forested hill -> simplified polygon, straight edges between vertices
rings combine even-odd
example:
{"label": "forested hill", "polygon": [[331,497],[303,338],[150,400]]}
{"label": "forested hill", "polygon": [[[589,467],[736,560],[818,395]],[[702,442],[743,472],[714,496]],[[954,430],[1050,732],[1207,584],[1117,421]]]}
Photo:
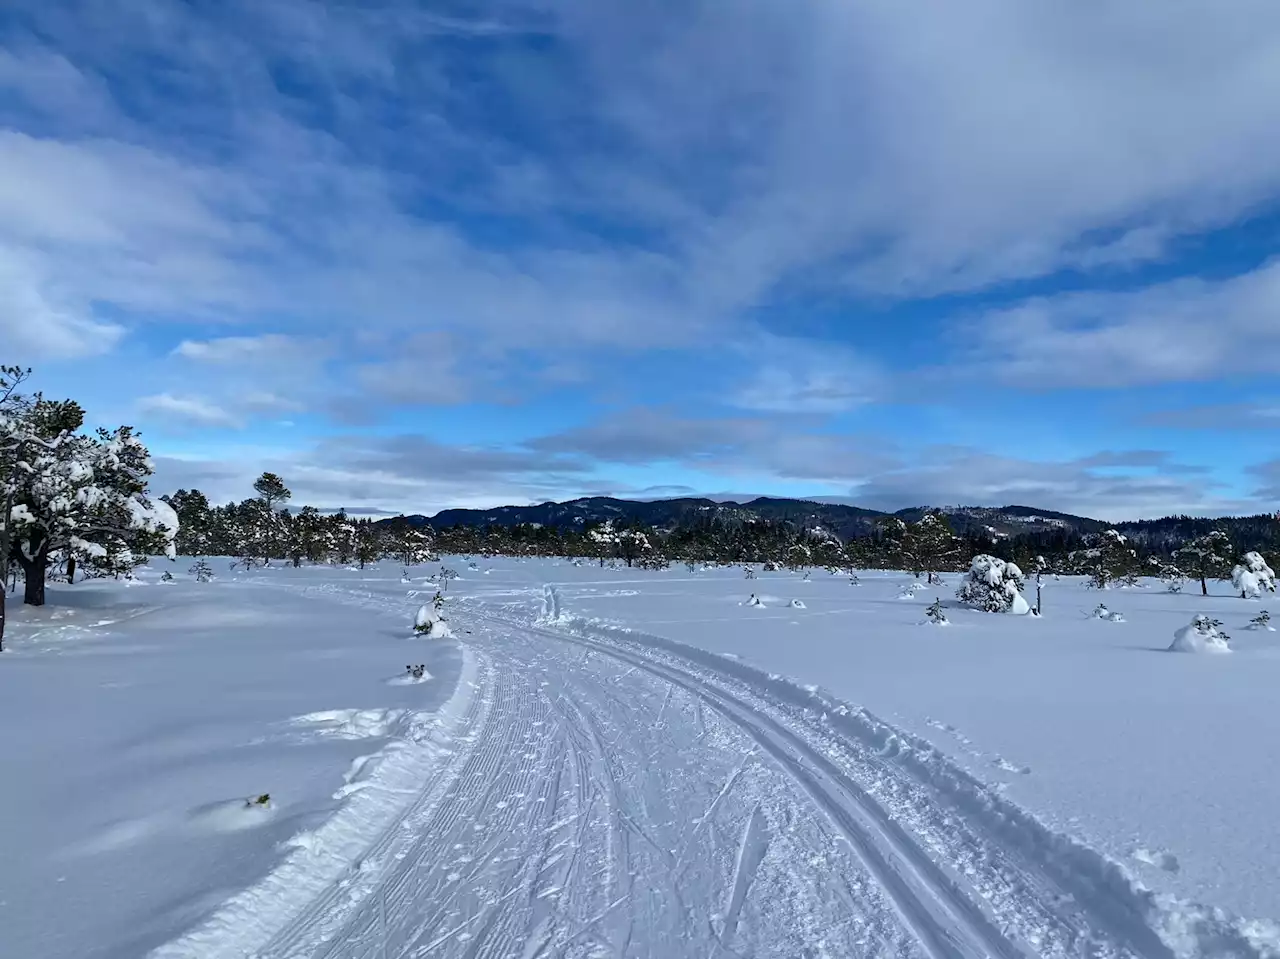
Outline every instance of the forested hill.
{"label": "forested hill", "polygon": [[[622,524],[667,529],[715,521],[754,520],[784,521],[800,527],[819,526],[845,539],[871,534],[877,521],[891,515],[913,523],[930,509],[923,506],[890,513],[844,504],[762,497],[743,503],[695,498],[636,501],[605,497],[587,497],[564,502],[522,506],[504,506],[486,510],[449,509],[430,517],[414,516],[409,519],[437,528],[535,525],[573,530],[610,520]],[[1114,527],[1135,540],[1156,549],[1178,544],[1212,529],[1224,529],[1237,539],[1267,544],[1280,535],[1280,526],[1272,515],[1218,518],[1175,517],[1110,524],[1096,519],[1028,506],[1012,505],[1000,507],[941,507],[956,532],[961,534],[985,531],[999,537],[1060,533],[1086,535]]]}

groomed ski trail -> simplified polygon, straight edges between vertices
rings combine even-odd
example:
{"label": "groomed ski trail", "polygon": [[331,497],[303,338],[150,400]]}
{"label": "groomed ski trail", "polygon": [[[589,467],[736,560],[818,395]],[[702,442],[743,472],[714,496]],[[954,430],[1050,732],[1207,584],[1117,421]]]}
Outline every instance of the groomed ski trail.
{"label": "groomed ski trail", "polygon": [[[564,613],[551,586],[521,605],[495,606],[472,600],[455,603],[450,616],[484,677],[463,748],[356,868],[275,926],[275,932],[252,953],[255,959],[500,959],[577,959],[890,956],[935,959],[1062,957],[1172,959],[1173,954],[1105,870],[1056,860],[1027,837],[1025,824],[1009,821],[911,757],[896,733],[817,697],[797,702],[797,689],[727,660],[651,637],[585,624]],[[325,586],[323,596],[403,617],[416,598]],[[203,957],[240,956],[205,938]]]}

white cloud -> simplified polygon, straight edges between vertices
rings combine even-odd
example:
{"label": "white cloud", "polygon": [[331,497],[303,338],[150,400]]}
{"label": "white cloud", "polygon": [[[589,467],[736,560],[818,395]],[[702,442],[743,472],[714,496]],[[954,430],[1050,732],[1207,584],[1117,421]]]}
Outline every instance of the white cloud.
{"label": "white cloud", "polygon": [[9,359],[23,363],[44,360],[74,359],[109,352],[122,337],[124,330],[119,325],[98,319],[85,301],[59,288],[58,283],[46,275],[37,258],[7,246],[0,240],[0,335]]}
{"label": "white cloud", "polygon": [[1280,372],[1280,259],[1247,274],[1221,281],[1182,280],[1125,293],[1072,293],[1033,299],[1013,308],[983,314],[969,328],[976,370],[983,376],[994,375],[1012,385],[1031,388],[1085,387],[1121,387],[1170,382],[1206,381],[1254,374]]}
{"label": "white cloud", "polygon": [[277,364],[298,360],[301,354],[308,355],[323,351],[321,345],[300,338],[277,334],[261,334],[250,336],[231,336],[202,340],[184,340],[172,351],[175,356],[210,363],[245,363],[263,360]]}
{"label": "white cloud", "polygon": [[205,399],[191,396],[176,396],[165,392],[140,398],[135,405],[141,413],[179,424],[203,427],[240,427],[242,422],[230,412]]}
{"label": "white cloud", "polygon": [[873,364],[839,343],[804,340],[759,334],[739,345],[735,351],[739,364],[756,367],[747,382],[730,397],[730,402],[745,409],[789,413],[836,413],[849,410],[870,401],[883,389],[883,375]]}

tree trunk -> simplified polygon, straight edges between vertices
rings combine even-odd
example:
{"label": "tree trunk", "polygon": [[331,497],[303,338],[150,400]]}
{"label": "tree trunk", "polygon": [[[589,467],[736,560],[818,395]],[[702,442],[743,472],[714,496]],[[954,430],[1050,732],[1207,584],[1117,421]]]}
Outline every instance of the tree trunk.
{"label": "tree trunk", "polygon": [[6,620],[6,608],[7,592],[4,583],[0,583],[0,652],[3,652],[4,646],[4,639]]}
{"label": "tree trunk", "polygon": [[45,584],[47,571],[48,555],[46,550],[40,549],[33,559],[28,559],[25,554],[20,552],[19,561],[23,569],[25,578],[24,605],[41,606],[45,605]]}
{"label": "tree trunk", "polygon": [[74,583],[74,578],[76,570],[76,558],[74,553],[67,558],[67,581],[69,585]]}
{"label": "tree trunk", "polygon": [[1207,582],[1205,574],[1202,572],[1200,576],[1200,580],[1202,588],[1202,596],[1207,596]]}

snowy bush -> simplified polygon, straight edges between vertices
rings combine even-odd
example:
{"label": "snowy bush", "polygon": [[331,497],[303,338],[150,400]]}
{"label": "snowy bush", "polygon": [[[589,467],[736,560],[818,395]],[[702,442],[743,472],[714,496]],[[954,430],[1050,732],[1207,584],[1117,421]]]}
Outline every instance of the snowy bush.
{"label": "snowy bush", "polygon": [[1242,598],[1258,598],[1264,590],[1271,592],[1276,592],[1275,574],[1260,554],[1256,552],[1248,552],[1242,558],[1240,564],[1233,569],[1231,578],[1233,586],[1240,594]]}
{"label": "snowy bush", "polygon": [[1105,604],[1099,604],[1094,610],[1092,614],[1092,618],[1110,622],[1121,623],[1125,622],[1123,615],[1119,612],[1110,610]]}
{"label": "snowy bush", "polygon": [[1228,644],[1229,636],[1221,630],[1222,622],[1199,613],[1189,625],[1176,630],[1173,644],[1169,647],[1170,651],[1197,653],[1225,653],[1231,651]]}
{"label": "snowy bush", "polygon": [[426,672],[426,668],[425,664],[420,664],[416,665],[406,665],[406,674],[415,680],[420,680],[424,679]]}
{"label": "snowy bush", "polygon": [[790,608],[795,608],[802,609],[807,608],[805,603],[798,599],[793,599],[788,604]]}
{"label": "snowy bush", "polygon": [[1267,610],[1263,610],[1250,621],[1248,628],[1252,630],[1275,631],[1275,627],[1270,625],[1271,616]]}
{"label": "snowy bush", "polygon": [[755,594],[751,594],[747,601],[743,604],[750,607],[763,607],[763,601]]}
{"label": "snowy bush", "polygon": [[914,599],[918,585],[919,584],[911,584],[913,585],[903,587],[900,591],[898,597],[899,599],[906,600]]}
{"label": "snowy bush", "polygon": [[944,626],[950,624],[944,612],[939,598],[935,598],[935,601],[926,609],[927,623],[934,625]]}
{"label": "snowy bush", "polygon": [[974,608],[989,612],[1005,612],[1021,615],[1028,613],[1030,607],[1021,594],[1024,583],[1022,572],[1016,565],[982,553],[972,559],[970,568],[957,592],[957,597],[964,603]]}
{"label": "snowy bush", "polygon": [[443,597],[438,591],[431,604],[426,604],[420,607],[415,617],[414,630],[416,635],[432,638],[449,638],[452,634],[442,614],[443,604]]}
{"label": "snowy bush", "polygon": [[195,577],[196,581],[202,583],[208,583],[213,577],[212,569],[205,559],[201,558],[189,569],[189,574]]}

